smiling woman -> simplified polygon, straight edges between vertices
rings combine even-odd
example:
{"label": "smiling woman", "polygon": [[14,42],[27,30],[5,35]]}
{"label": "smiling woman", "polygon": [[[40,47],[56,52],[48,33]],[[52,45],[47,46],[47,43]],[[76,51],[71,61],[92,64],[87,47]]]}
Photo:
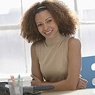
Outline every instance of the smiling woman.
{"label": "smiling woman", "polygon": [[[31,43],[29,44],[24,41],[26,40],[21,39],[20,34],[20,25],[19,27],[20,18],[27,10],[28,8],[36,2],[42,2],[42,0],[0,0],[0,73],[10,74],[11,73],[21,73],[23,72],[28,73],[32,73],[30,67],[31,67],[31,63],[30,60],[32,61],[30,55],[30,49]],[[78,30],[80,31],[76,32],[75,38],[77,36],[79,37],[82,44],[82,56],[90,56],[95,55],[95,44],[93,44],[95,39],[94,34],[95,36],[95,5],[94,7],[95,0],[72,0],[72,3],[71,0],[60,0],[65,2],[65,6],[67,4],[72,9],[77,11],[80,22],[80,26]],[[33,31],[38,31],[36,36],[32,34],[35,39],[35,37],[39,38],[40,35],[44,41],[46,37],[46,41],[45,46],[51,45],[52,46],[49,46],[53,48],[52,44],[59,42],[60,42],[59,33],[60,32],[55,33],[57,31],[54,31],[56,25],[53,26],[52,23],[58,23],[60,22],[55,19],[56,13],[53,18],[49,15],[51,17],[47,19],[43,17],[43,19],[46,19],[46,21],[42,20],[41,21],[39,20],[40,12],[36,15],[37,19],[34,19],[37,21],[35,22],[40,21],[40,23],[37,23],[37,25],[35,29],[39,29]],[[53,60],[54,56],[53,54],[58,50],[51,50],[49,53],[47,50],[47,52],[43,54],[45,62],[46,58],[51,51],[50,58],[48,56],[47,62],[48,64],[52,57]],[[47,70],[47,66],[45,63],[45,66],[43,65],[41,73],[44,69],[44,75],[46,69],[48,72],[53,69],[52,68]],[[43,59],[38,52],[42,52],[37,48],[37,55],[33,59],[40,56],[41,60],[39,60],[39,63]],[[55,60],[55,61],[57,61],[52,63],[56,63],[52,65],[54,66],[49,66],[52,67],[57,66],[58,69],[62,68],[60,67],[58,68],[59,67],[55,64],[60,62]],[[41,15],[49,14],[53,13],[51,11],[51,13],[44,11],[43,11]],[[56,55],[61,59],[64,57],[60,57],[61,53],[60,52]],[[62,30],[59,31],[61,31],[65,30],[66,27],[63,27],[62,25]],[[56,74],[58,75],[57,70],[55,67],[54,70],[56,70]],[[32,17],[28,20],[31,21]],[[57,39],[56,36],[56,35],[59,35]],[[28,22],[26,26],[30,24]],[[54,33],[54,35],[54,37],[52,37],[53,35],[52,33]],[[60,71],[60,74],[64,73]],[[51,43],[51,38],[53,38],[52,41]],[[52,1],[50,0],[45,0],[48,1]],[[17,67],[18,68],[13,68],[13,67]],[[58,29],[60,26],[59,24]],[[69,28],[67,26],[68,30]],[[28,28],[27,28],[28,30],[30,29]],[[57,59],[57,57],[54,58]],[[46,79],[48,78],[46,77],[45,77]],[[57,0],[52,0],[55,1]],[[31,34],[30,32],[29,35]],[[37,39],[40,40],[42,39]],[[40,49],[43,50],[45,49]],[[62,50],[61,52],[63,53]],[[6,69],[4,68],[7,67]],[[60,16],[59,18],[61,18]],[[30,37],[31,39],[31,36]]]}
{"label": "smiling woman", "polygon": [[46,0],[44,1],[35,3],[26,11],[22,18],[21,27],[21,36],[29,42],[34,44],[31,45],[31,71],[32,75],[31,75],[33,79],[31,83],[33,85],[51,85],[55,87],[54,90],[58,91],[73,90],[82,88],[86,88],[86,85],[87,81],[82,78],[80,78],[81,60],[81,45],[80,40],[75,38],[74,35],[76,32],[77,27],[78,29],[78,19],[77,14],[70,10],[71,9],[67,6],[66,6],[64,2],[57,1],[53,0],[54,1]]}

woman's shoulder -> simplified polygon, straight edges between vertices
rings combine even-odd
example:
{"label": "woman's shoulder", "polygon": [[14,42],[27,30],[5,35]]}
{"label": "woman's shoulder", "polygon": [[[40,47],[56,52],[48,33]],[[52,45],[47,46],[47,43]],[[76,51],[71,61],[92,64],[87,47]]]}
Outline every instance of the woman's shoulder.
{"label": "woman's shoulder", "polygon": [[43,42],[33,42],[31,46],[31,48],[36,49],[34,48],[39,48],[42,44],[43,46]]}
{"label": "woman's shoulder", "polygon": [[70,36],[69,43],[74,44],[80,44],[80,39],[79,38],[71,37]]}
{"label": "woman's shoulder", "polygon": [[33,41],[32,46],[40,45],[44,42],[36,41],[38,42],[34,42]]}
{"label": "woman's shoulder", "polygon": [[81,43],[79,39],[80,38],[70,37],[68,44],[69,42],[69,46],[73,46],[76,47],[74,46],[80,47],[81,45]]}

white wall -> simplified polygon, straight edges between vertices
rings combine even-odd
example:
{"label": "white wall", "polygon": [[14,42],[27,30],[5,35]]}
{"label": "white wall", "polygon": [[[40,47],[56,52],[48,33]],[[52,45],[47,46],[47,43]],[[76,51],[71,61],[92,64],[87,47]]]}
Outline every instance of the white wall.
{"label": "white wall", "polygon": [[82,56],[93,56],[94,55],[95,57],[95,41],[94,43],[95,39],[95,25],[93,24],[89,24],[91,25],[82,25],[80,28],[81,33],[80,31],[80,37],[82,45]]}

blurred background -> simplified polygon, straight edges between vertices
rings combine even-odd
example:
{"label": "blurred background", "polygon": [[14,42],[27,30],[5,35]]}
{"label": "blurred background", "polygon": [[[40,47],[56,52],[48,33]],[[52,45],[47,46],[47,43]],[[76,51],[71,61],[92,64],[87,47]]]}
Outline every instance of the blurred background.
{"label": "blurred background", "polygon": [[[31,66],[30,51],[30,47],[31,43],[29,43],[20,36],[20,20],[25,11],[33,4],[38,1],[43,1],[41,0],[0,0],[0,78],[4,77],[3,76],[3,75],[8,74],[8,75],[17,74],[27,75],[31,74]],[[81,40],[82,46],[82,57],[90,56],[94,56],[95,54],[95,42],[94,44],[95,38],[95,5],[95,0],[60,0],[66,3],[70,8],[78,13],[79,18],[80,22],[80,26],[78,32],[76,33],[76,37],[77,37]]]}

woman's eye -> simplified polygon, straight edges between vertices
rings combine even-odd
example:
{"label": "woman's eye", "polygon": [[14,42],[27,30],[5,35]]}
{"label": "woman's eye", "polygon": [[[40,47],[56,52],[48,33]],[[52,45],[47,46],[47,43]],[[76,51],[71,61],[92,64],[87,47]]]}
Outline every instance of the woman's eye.
{"label": "woman's eye", "polygon": [[47,21],[48,23],[52,21],[53,20],[49,20]]}
{"label": "woman's eye", "polygon": [[42,25],[43,24],[39,24],[37,25],[38,27]]}

